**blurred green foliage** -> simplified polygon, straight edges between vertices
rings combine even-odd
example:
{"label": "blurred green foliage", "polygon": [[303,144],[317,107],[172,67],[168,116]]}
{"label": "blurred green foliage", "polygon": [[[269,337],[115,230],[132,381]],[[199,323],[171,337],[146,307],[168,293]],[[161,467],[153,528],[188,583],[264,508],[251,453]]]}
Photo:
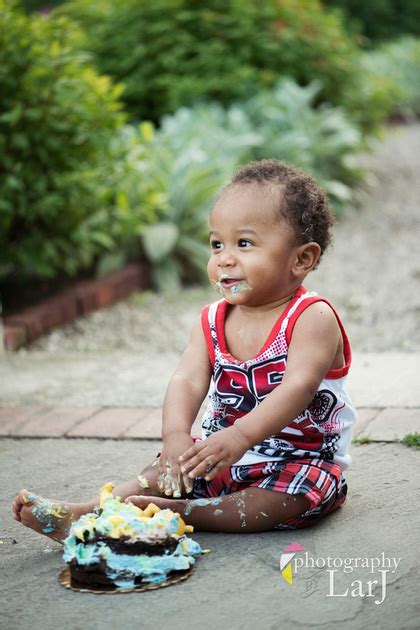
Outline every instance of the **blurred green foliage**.
{"label": "blurred green foliage", "polygon": [[[196,0],[120,0],[71,0],[48,14],[25,14],[13,0],[0,1],[0,279],[71,276],[86,268],[103,274],[123,265],[126,260],[145,255],[152,265],[156,287],[176,290],[182,282],[203,279],[208,256],[207,217],[216,194],[237,166],[250,160],[275,157],[297,165],[313,174],[330,195],[337,216],[354,204],[354,188],[365,176],[358,166],[357,153],[366,147],[364,131],[377,129],[390,112],[419,113],[419,42],[409,39],[362,54],[335,14],[322,10],[318,0],[271,0],[258,4],[253,0],[213,1],[204,5]],[[144,120],[139,124],[127,124],[120,102],[124,96],[132,117]],[[116,85],[92,65],[124,82]]]}
{"label": "blurred green foliage", "polygon": [[[148,160],[155,179],[160,180],[167,202],[155,224],[145,227],[142,233],[144,252],[152,265],[156,285],[163,289],[177,289],[183,280],[198,280],[204,277],[208,253],[208,231],[207,217],[217,191],[226,183],[235,167],[251,159],[274,157],[296,164],[314,175],[330,195],[336,214],[340,214],[355,202],[352,186],[363,181],[364,175],[358,165],[356,154],[365,146],[360,131],[350,123],[340,109],[330,106],[314,109],[313,104],[319,89],[317,82],[302,88],[290,79],[284,79],[273,89],[264,91],[249,100],[224,108],[218,104],[203,104],[190,108],[182,108],[173,115],[164,117],[161,127],[149,145]],[[136,136],[141,140],[139,131]]]}
{"label": "blurred green foliage", "polygon": [[387,82],[393,85],[394,97],[389,107],[390,113],[410,119],[420,115],[420,40],[413,37],[403,37],[398,40],[385,43],[370,51],[365,53],[362,58],[362,65],[365,71],[365,75],[370,82],[383,83]]}
{"label": "blurred green foliage", "polygon": [[346,117],[342,110],[327,104],[314,109],[314,103],[321,87],[316,81],[303,88],[290,79],[283,79],[274,90],[260,92],[243,106],[254,128],[262,137],[262,145],[254,147],[253,158],[258,159],[274,157],[295,165],[314,175],[318,182],[330,196],[336,216],[342,215],[354,202],[352,186],[363,181],[363,172],[358,166],[354,154],[362,150],[363,144],[361,132]]}
{"label": "blurred green foliage", "polygon": [[[108,0],[70,0],[57,10],[77,20],[86,33],[85,48],[94,53],[98,69],[125,83],[124,101],[134,119],[150,119],[158,122],[162,115],[175,112],[182,105],[190,105],[200,99],[213,100],[225,105],[254,94],[257,89],[273,87],[281,76],[292,76],[299,84],[306,85],[316,78],[322,82],[317,99],[347,106],[343,96],[348,82],[352,83],[358,73],[357,48],[337,15],[322,8],[319,0],[268,0],[258,3],[253,0],[214,0],[204,3],[193,0],[122,0],[115,4]],[[370,104],[365,100],[357,104],[355,95],[350,103],[353,110],[369,108]]]}
{"label": "blurred green foliage", "polygon": [[335,7],[341,9],[350,29],[362,35],[370,41],[374,43],[398,37],[403,34],[420,35],[420,0],[323,0],[323,5],[329,8]]}
{"label": "blurred green foliage", "polygon": [[111,141],[123,122],[119,97],[122,87],[112,84],[107,77],[99,75],[89,63],[87,55],[78,51],[79,33],[72,23],[62,17],[26,16],[9,0],[0,1],[0,277],[52,277],[60,273],[72,274],[92,264],[97,255],[115,246],[114,232],[122,240],[125,226],[111,201],[107,181],[115,180],[114,154],[111,150]]}
{"label": "blurred green foliage", "polygon": [[21,0],[20,4],[24,11],[29,13],[35,11],[48,11],[57,6],[63,3],[66,0]]}

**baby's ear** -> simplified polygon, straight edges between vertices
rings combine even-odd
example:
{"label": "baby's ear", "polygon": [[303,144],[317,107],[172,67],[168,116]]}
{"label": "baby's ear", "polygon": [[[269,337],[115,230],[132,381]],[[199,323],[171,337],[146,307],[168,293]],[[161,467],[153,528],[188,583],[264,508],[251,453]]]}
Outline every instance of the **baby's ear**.
{"label": "baby's ear", "polygon": [[309,242],[298,247],[296,254],[295,264],[293,270],[296,277],[305,277],[310,271],[314,269],[319,261],[321,254],[321,248],[319,244],[315,242]]}

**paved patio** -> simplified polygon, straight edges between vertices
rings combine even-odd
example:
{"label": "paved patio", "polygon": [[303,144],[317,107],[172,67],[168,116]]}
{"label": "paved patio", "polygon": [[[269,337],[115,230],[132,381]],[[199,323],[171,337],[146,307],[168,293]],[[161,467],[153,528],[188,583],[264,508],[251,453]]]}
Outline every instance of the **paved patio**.
{"label": "paved patio", "polygon": [[[228,628],[234,630],[253,630],[256,626],[277,630],[281,624],[307,630],[314,628],[360,630],[367,628],[393,629],[418,629],[418,596],[419,566],[417,550],[418,497],[420,452],[399,442],[407,433],[420,432],[420,389],[418,385],[420,355],[356,355],[349,389],[360,412],[354,435],[360,442],[351,444],[352,465],[346,473],[349,490],[347,503],[338,511],[308,530],[233,535],[196,532],[193,537],[211,552],[200,559],[191,578],[170,588],[142,593],[106,596],[66,591],[57,581],[63,566],[61,547],[14,522],[9,511],[14,493],[23,486],[46,496],[78,500],[94,494],[105,481],[119,482],[135,475],[151,460],[160,447],[160,415],[166,371],[173,369],[169,359],[154,375],[142,368],[140,357],[119,355],[64,357],[50,361],[35,354],[6,356],[0,363],[1,398],[0,413],[0,473],[3,489],[0,505],[0,552],[3,578],[0,584],[1,619],[6,629],[106,629],[139,627],[148,630],[169,626],[172,630]],[[282,578],[279,567],[281,554],[291,542],[297,542],[306,550],[297,554],[292,586]],[[375,569],[354,565],[362,560],[379,563]],[[354,568],[345,572],[344,561]]]}

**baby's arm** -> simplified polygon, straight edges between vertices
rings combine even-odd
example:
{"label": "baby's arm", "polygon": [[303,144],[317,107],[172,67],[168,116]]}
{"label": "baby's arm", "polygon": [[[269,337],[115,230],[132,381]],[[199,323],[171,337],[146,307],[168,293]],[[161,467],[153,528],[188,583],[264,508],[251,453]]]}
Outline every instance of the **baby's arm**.
{"label": "baby's arm", "polygon": [[192,477],[204,476],[209,460],[213,466],[212,471],[204,477],[210,481],[223,469],[237,461],[248,449],[280,431],[293,421],[312,400],[322,380],[334,362],[341,338],[341,332],[335,314],[326,303],[318,302],[308,307],[297,320],[290,343],[286,370],[281,384],[277,387],[253,410],[230,427],[220,431],[199,444],[192,447],[182,456],[182,470],[187,471]]}
{"label": "baby's arm", "polygon": [[[168,495],[180,496],[182,491],[181,475],[178,460],[179,456],[194,443],[189,432],[208,390],[211,374],[211,370],[206,343],[202,329],[200,319],[193,328],[189,342],[182,356],[178,366],[167,387],[163,409],[162,435],[163,445],[162,451],[159,461],[160,483],[163,491]],[[185,489],[189,491],[193,485],[187,481]]]}

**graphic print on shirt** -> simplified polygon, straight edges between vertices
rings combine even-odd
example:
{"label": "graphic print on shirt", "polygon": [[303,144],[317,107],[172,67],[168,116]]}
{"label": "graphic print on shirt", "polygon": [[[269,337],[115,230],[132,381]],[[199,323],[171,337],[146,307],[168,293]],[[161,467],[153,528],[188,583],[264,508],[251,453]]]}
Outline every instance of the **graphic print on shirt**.
{"label": "graphic print on shirt", "polygon": [[215,391],[220,401],[228,407],[235,409],[241,415],[248,413],[258,405],[282,380],[286,367],[286,354],[279,357],[263,361],[247,369],[232,365],[224,365],[219,363],[214,375]]}
{"label": "graphic print on shirt", "polygon": [[[266,344],[258,355],[246,361],[235,360],[227,351],[223,333],[227,307],[223,300],[212,304],[203,311],[203,325],[213,369],[213,386],[208,407],[204,417],[202,427],[204,439],[219,430],[232,425],[254,409],[277,387],[281,385],[286,368],[288,349],[287,333],[290,318],[296,319],[306,306],[314,301],[328,301],[308,292],[302,287],[296,294],[287,312],[279,319]],[[237,465],[244,465],[258,461],[268,461],[307,457],[318,457],[339,462],[345,469],[352,460],[347,453],[347,445],[356,416],[354,408],[345,390],[345,376],[350,365],[351,355],[346,336],[343,336],[347,344],[346,357],[346,369],[339,375],[326,375],[313,399],[292,422],[277,433],[265,439],[248,450]],[[223,352],[220,343],[219,334],[223,344]]]}

